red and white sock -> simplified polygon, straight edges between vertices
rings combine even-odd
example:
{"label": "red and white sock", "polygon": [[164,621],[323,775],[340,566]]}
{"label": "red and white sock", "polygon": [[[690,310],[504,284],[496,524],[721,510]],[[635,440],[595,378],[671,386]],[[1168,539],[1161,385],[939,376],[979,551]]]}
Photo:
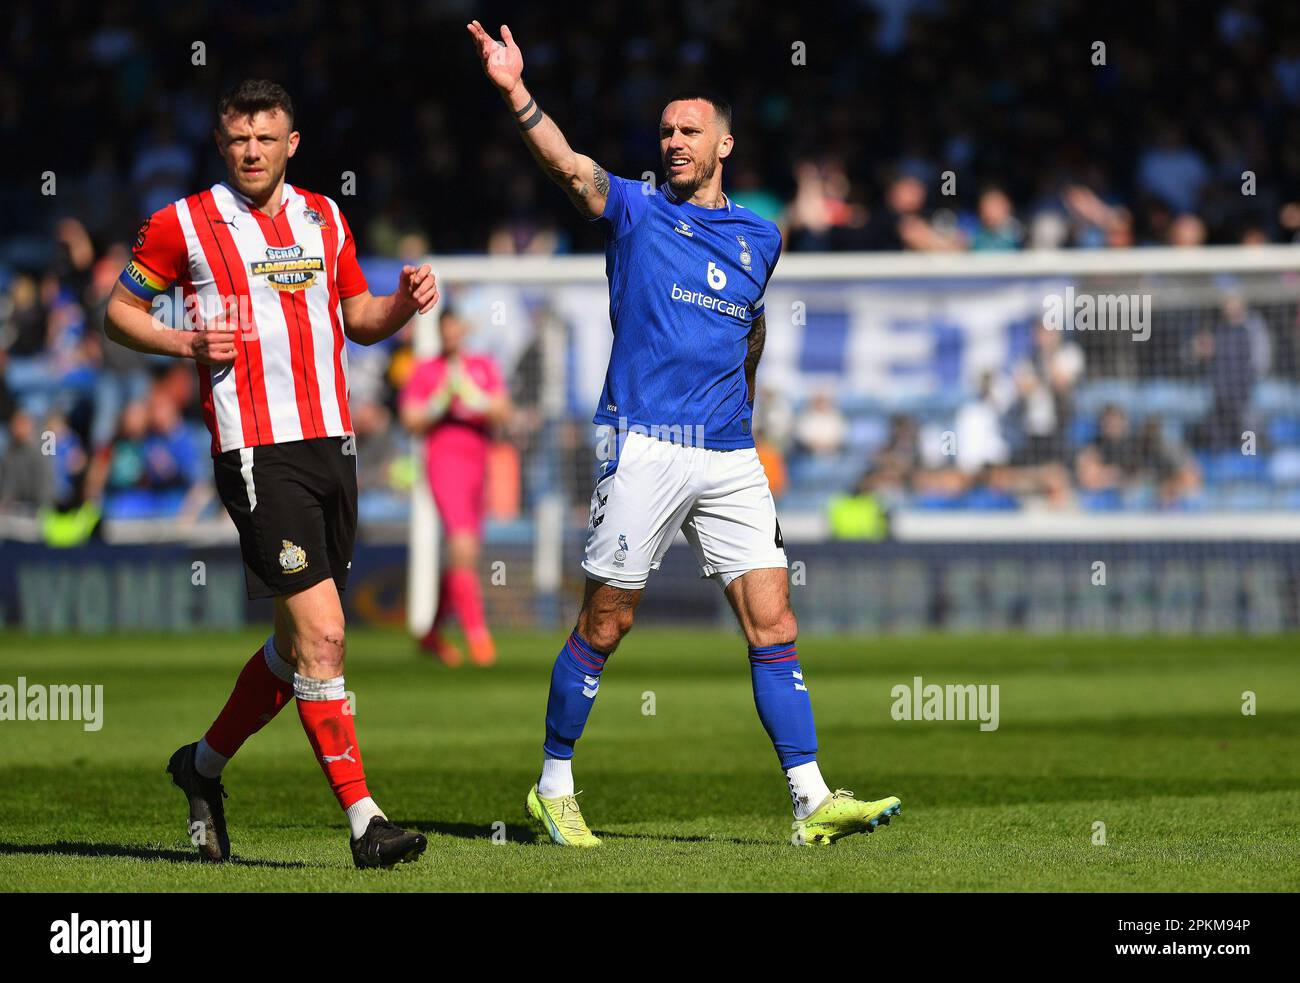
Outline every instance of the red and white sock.
{"label": "red and white sock", "polygon": [[362,835],[374,815],[383,815],[368,791],[352,713],[345,693],[344,676],[326,680],[314,679],[294,673],[293,687],[302,724],[331,789],[348,819],[354,840]]}
{"label": "red and white sock", "polygon": [[224,707],[197,745],[195,765],[200,774],[209,778],[219,777],[224,767],[248,738],[270,722],[294,696],[293,667],[278,655],[272,635],[244,666]]}

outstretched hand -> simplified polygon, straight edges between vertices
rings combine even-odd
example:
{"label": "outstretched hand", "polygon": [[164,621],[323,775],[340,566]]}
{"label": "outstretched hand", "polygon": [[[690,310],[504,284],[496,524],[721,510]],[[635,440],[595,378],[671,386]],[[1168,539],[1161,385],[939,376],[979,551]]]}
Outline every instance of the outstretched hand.
{"label": "outstretched hand", "polygon": [[487,33],[479,22],[476,20],[467,25],[467,29],[476,44],[483,68],[490,81],[504,94],[509,94],[520,81],[524,65],[521,51],[515,43],[507,25],[501,25],[502,42],[496,41]]}
{"label": "outstretched hand", "polygon": [[403,267],[400,275],[398,292],[422,314],[427,313],[440,297],[436,282],[436,277],[427,263],[417,269],[409,264]]}

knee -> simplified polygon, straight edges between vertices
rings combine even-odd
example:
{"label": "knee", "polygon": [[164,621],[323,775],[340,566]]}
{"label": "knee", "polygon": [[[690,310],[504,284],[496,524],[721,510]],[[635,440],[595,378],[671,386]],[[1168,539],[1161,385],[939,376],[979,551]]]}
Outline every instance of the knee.
{"label": "knee", "polygon": [[474,569],[477,565],[479,548],[477,540],[472,536],[461,532],[450,537],[448,556],[451,566],[458,569]]}
{"label": "knee", "polygon": [[320,678],[331,678],[342,674],[345,660],[345,630],[343,620],[326,619],[319,622],[300,627],[295,637],[294,648],[298,656],[298,672]]}
{"label": "knee", "polygon": [[765,646],[791,642],[797,638],[798,629],[796,617],[791,607],[787,604],[758,614],[747,627],[748,643],[752,646]]}
{"label": "knee", "polygon": [[594,611],[584,610],[580,616],[578,627],[579,633],[595,650],[608,653],[613,652],[621,640],[633,628],[634,612],[628,608],[614,610]]}

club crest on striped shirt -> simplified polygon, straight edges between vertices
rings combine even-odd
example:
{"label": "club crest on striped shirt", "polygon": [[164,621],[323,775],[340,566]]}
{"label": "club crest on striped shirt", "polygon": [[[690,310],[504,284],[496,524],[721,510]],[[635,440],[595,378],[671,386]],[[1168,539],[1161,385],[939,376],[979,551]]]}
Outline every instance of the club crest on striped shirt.
{"label": "club crest on striped shirt", "polygon": [[249,265],[251,275],[264,277],[269,286],[282,291],[296,291],[308,288],[314,283],[317,275],[324,272],[324,260],[319,257],[306,257],[302,246],[295,244],[288,247],[266,247],[266,260],[253,261]]}
{"label": "club crest on striped shirt", "polygon": [[282,550],[279,555],[279,563],[285,574],[293,574],[305,569],[309,565],[304,549],[288,540],[282,540]]}
{"label": "club crest on striped shirt", "polygon": [[326,220],[320,212],[311,208],[305,208],[303,212],[303,216],[306,221],[321,228],[326,228],[327,224]]}

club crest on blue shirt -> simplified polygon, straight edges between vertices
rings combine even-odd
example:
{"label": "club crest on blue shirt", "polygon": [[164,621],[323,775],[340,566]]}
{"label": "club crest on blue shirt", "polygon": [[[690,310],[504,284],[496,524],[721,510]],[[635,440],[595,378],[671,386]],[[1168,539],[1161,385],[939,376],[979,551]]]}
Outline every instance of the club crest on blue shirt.
{"label": "club crest on blue shirt", "polygon": [[752,254],[744,236],[737,235],[737,239],[741,249],[739,256],[739,263],[746,272],[752,272]]}

